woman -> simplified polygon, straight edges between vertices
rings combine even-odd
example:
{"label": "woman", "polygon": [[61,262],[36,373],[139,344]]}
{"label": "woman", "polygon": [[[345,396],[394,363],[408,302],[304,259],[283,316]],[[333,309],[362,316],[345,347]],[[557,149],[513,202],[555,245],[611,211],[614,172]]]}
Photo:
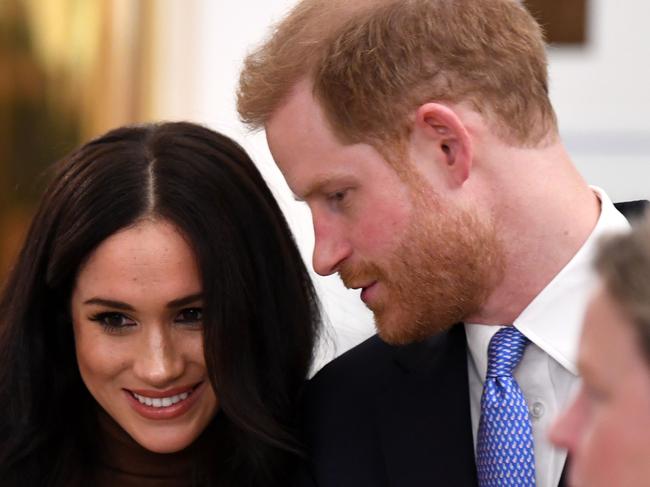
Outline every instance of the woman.
{"label": "woman", "polygon": [[139,485],[209,485],[258,486],[284,485],[293,457],[301,451],[294,438],[294,404],[309,370],[319,325],[318,305],[312,284],[281,211],[253,163],[241,147],[224,136],[190,123],[170,123],[117,129],[85,145],[59,163],[30,228],[26,241],[0,300],[0,486]]}
{"label": "woman", "polygon": [[553,427],[551,436],[556,445],[568,449],[571,485],[594,487],[640,487],[650,485],[650,218],[646,218],[644,222],[627,234],[614,237],[604,242],[597,257],[596,268],[601,278],[601,286],[588,307],[579,352],[579,367],[584,382],[574,402]]}

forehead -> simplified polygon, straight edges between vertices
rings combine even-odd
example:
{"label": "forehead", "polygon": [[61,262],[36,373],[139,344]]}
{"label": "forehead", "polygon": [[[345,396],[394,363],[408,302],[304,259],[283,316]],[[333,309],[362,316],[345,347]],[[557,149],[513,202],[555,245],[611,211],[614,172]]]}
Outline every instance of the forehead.
{"label": "forehead", "polygon": [[295,154],[303,156],[310,153],[321,157],[329,153],[346,148],[335,136],[329,125],[319,104],[313,97],[311,83],[303,79],[294,86],[285,100],[273,114],[266,125],[267,141],[275,159],[280,164],[292,159]]}
{"label": "forehead", "polygon": [[305,79],[296,84],[283,104],[275,111],[265,127],[268,144],[275,161],[294,193],[300,197],[314,185],[335,181],[339,178],[360,177],[373,165],[380,164],[388,166],[384,158],[371,145],[361,143],[345,144],[336,137],[327,120],[319,104],[313,96],[310,82]]}
{"label": "forehead", "polygon": [[170,223],[163,221],[145,221],[117,232],[106,239],[93,251],[80,269],[77,277],[76,290],[85,293],[91,293],[103,290],[118,292],[131,291],[135,288],[150,289],[157,285],[157,290],[166,289],[173,293],[184,288],[196,287],[200,281],[198,269],[194,253],[180,232]]}

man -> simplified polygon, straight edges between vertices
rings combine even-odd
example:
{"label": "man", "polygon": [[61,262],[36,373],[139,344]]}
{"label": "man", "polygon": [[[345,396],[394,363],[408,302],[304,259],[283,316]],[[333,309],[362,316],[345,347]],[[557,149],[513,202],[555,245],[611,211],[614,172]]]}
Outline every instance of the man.
{"label": "man", "polygon": [[567,453],[552,446],[545,435],[548,425],[576,386],[575,348],[585,302],[596,280],[588,266],[595,242],[602,233],[626,229],[627,223],[603,191],[588,186],[575,169],[559,138],[555,116],[548,98],[545,47],[539,27],[516,0],[304,0],[280,23],[272,37],[246,60],[240,83],[238,106],[242,119],[253,127],[264,127],[275,160],[297,198],[309,204],[315,230],[314,269],[323,276],[337,272],[347,287],[361,289],[361,298],[374,313],[378,334],[322,369],[307,389],[304,427],[311,460],[306,486],[377,486],[560,485]]}

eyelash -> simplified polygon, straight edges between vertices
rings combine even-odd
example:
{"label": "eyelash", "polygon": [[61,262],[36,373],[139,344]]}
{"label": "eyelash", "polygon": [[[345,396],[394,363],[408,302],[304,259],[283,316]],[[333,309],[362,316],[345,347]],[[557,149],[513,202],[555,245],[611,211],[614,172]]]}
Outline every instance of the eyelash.
{"label": "eyelash", "polygon": [[[116,312],[102,312],[91,316],[89,319],[101,325],[104,330],[110,333],[120,333],[126,331],[126,327],[135,326],[135,322],[122,313]],[[119,319],[122,318],[122,324],[110,324],[108,320],[115,319]],[[125,324],[123,323],[128,320],[130,324]]]}
{"label": "eyelash", "polygon": [[199,315],[191,318],[186,318],[183,320],[179,320],[176,318],[174,321],[177,323],[184,323],[188,324],[193,323],[201,323],[203,318],[203,312],[202,308],[198,307],[191,308],[187,308],[183,309],[178,313],[177,317],[184,314],[188,312],[194,313]]}
{"label": "eyelash", "polygon": [[349,189],[344,189],[342,190],[335,191],[326,195],[326,200],[332,205],[341,206],[339,207],[344,207],[347,202],[348,197]]}
{"label": "eyelash", "polygon": [[[136,326],[135,320],[120,312],[101,312],[89,317],[90,320],[96,322],[109,333],[119,334],[125,332],[129,327]],[[203,310],[199,307],[181,309],[174,319],[174,323],[184,324],[183,325],[199,327],[202,323],[203,315]],[[115,318],[122,319],[122,324],[111,324],[107,321]],[[191,312],[197,315],[190,318],[184,315],[189,312]],[[179,319],[182,316],[186,317]]]}

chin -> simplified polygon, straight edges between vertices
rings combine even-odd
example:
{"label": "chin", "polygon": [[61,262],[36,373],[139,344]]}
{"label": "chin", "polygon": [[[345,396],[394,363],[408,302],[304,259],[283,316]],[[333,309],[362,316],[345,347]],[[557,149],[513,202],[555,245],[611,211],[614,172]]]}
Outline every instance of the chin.
{"label": "chin", "polygon": [[379,316],[375,314],[375,324],[379,337],[385,342],[391,345],[399,346],[408,345],[408,344],[421,341],[429,337],[432,333],[428,330],[418,324],[416,320],[406,318],[403,316],[386,316],[387,312]]}
{"label": "chin", "polygon": [[448,324],[435,324],[428,322],[422,322],[413,317],[407,320],[401,318],[398,320],[388,320],[375,316],[375,324],[379,337],[385,342],[391,345],[401,346],[423,341],[439,333],[449,330],[458,321],[448,320]]}
{"label": "chin", "polygon": [[381,340],[386,343],[390,345],[397,346],[402,346],[411,343],[410,341],[404,339],[401,335],[397,335],[393,333],[388,333],[385,329],[381,328],[377,328],[377,333]]}
{"label": "chin", "polygon": [[375,322],[375,327],[378,335],[385,343],[392,345],[404,345],[409,342],[406,338],[403,323],[388,320],[384,313],[380,314],[376,313],[374,314]]}
{"label": "chin", "polygon": [[174,443],[170,444],[155,444],[150,447],[144,447],[149,451],[160,454],[172,454],[183,450],[189,446],[193,442],[185,442],[177,444]]}
{"label": "chin", "polygon": [[195,441],[199,434],[191,434],[190,432],[172,431],[149,432],[143,431],[139,431],[135,434],[129,433],[132,438],[142,447],[154,453],[167,454],[178,452],[188,447]]}

